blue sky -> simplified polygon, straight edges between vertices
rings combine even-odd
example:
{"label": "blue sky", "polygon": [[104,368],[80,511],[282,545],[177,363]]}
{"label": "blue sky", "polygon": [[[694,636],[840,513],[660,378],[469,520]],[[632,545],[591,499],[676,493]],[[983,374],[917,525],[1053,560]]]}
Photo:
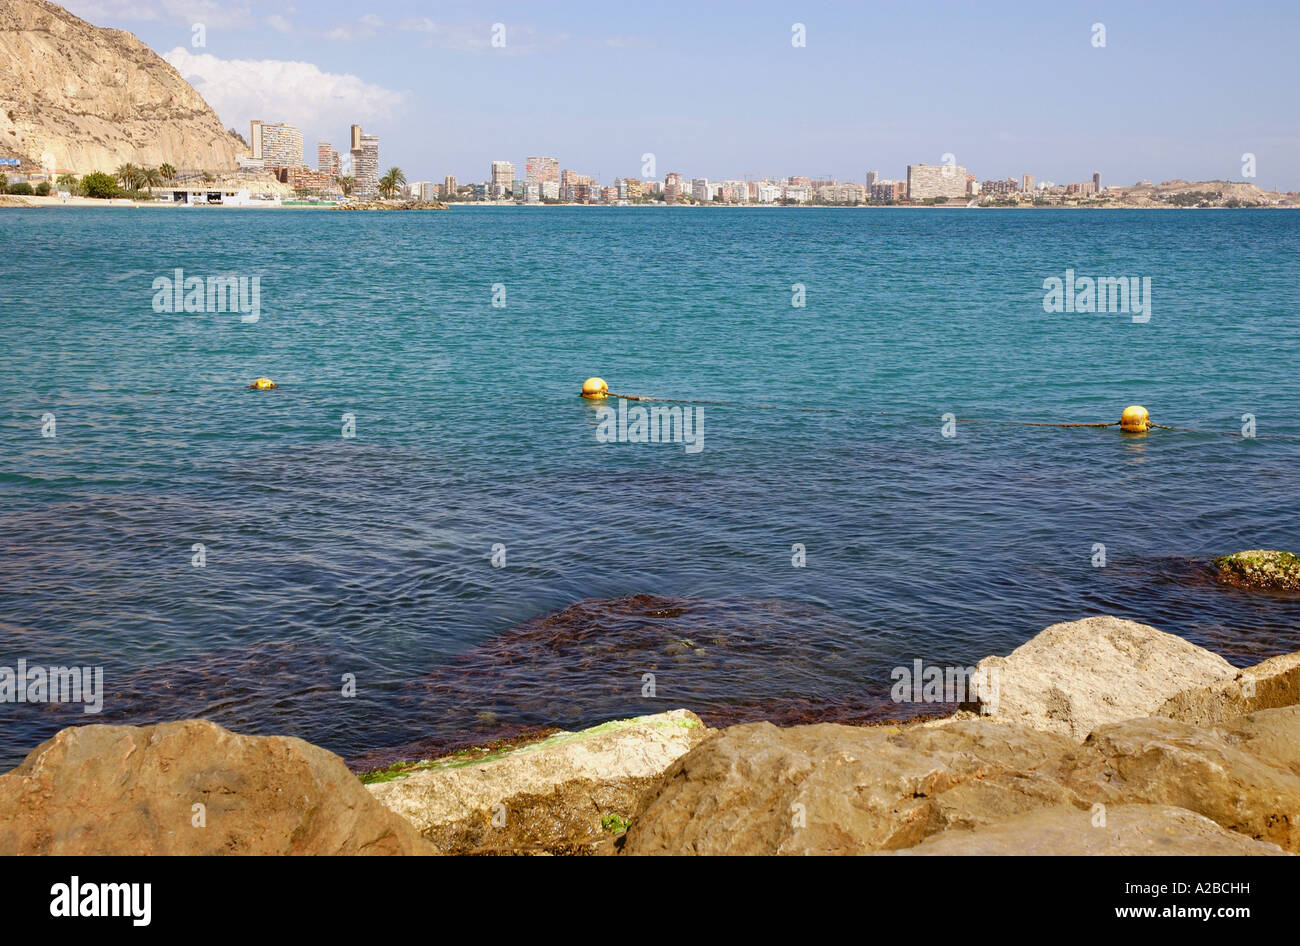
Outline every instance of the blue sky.
{"label": "blue sky", "polygon": [[[246,135],[249,118],[290,121],[303,129],[312,165],[318,137],[343,146],[352,121],[381,136],[381,165],[400,165],[410,179],[484,180],[490,161],[544,153],[607,184],[616,176],[640,176],[642,153],[655,153],[657,176],[673,170],[714,179],[759,175],[826,175],[861,182],[867,169],[902,178],[908,163],[939,163],[948,152],[982,179],[1029,173],[1059,183],[1085,179],[1099,169],[1106,184],[1174,178],[1241,180],[1243,152],[1254,153],[1261,187],[1300,190],[1300,69],[1294,38],[1300,34],[1299,3],[1052,3],[841,3],[783,2],[717,3],[441,3],[376,0],[365,15],[361,4],[331,0],[67,0],[66,7],[97,25],[128,29],[182,70],[224,118]],[[493,23],[505,24],[505,47],[491,46]],[[806,26],[806,47],[791,46],[794,23]],[[206,47],[192,46],[194,23],[204,24]],[[1105,25],[1105,48],[1093,46],[1094,23]]]}

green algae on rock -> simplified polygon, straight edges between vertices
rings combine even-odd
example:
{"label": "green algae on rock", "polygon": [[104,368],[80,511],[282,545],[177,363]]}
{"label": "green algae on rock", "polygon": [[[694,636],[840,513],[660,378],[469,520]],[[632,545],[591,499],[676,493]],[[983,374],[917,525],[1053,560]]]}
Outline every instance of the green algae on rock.
{"label": "green algae on rock", "polygon": [[561,731],[538,740],[473,757],[459,755],[408,766],[395,778],[370,778],[365,786],[374,797],[410,823],[443,854],[495,854],[512,853],[589,854],[614,853],[609,844],[626,830],[642,795],[676,761],[714,734],[693,712],[677,709],[658,714],[611,721],[576,732]]}
{"label": "green algae on rock", "polygon": [[1236,586],[1251,589],[1268,590],[1300,591],[1300,556],[1293,553],[1274,550],[1250,550],[1219,557],[1214,560],[1220,581]]}

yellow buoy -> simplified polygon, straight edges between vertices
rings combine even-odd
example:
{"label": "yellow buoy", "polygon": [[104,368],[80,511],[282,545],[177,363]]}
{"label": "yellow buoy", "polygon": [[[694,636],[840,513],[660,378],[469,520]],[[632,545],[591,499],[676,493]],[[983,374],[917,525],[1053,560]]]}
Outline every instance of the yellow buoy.
{"label": "yellow buoy", "polygon": [[259,377],[252,382],[248,387],[255,390],[267,390],[277,388],[277,384],[267,377]]}
{"label": "yellow buoy", "polygon": [[584,398],[597,399],[605,399],[608,395],[608,387],[605,381],[598,377],[590,377],[583,384],[581,394]]}
{"label": "yellow buoy", "polygon": [[1121,430],[1127,432],[1147,432],[1151,426],[1149,414],[1146,408],[1139,405],[1132,405],[1125,408],[1121,416],[1120,422]]}

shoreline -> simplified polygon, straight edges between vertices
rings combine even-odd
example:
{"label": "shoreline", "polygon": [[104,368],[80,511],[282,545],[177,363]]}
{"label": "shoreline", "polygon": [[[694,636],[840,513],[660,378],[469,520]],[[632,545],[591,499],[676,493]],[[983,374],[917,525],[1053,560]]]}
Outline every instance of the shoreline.
{"label": "shoreline", "polygon": [[[568,203],[552,204],[519,204],[512,202],[470,202],[454,201],[447,203],[446,209],[465,208],[473,209],[500,208],[522,209],[581,208],[597,210],[669,209],[724,210],[755,210],[883,211],[934,210],[1049,211],[1055,210],[1106,211],[1117,210],[1204,211],[1300,210],[1300,204],[1273,204],[1249,207],[1208,207],[1140,206],[1124,204],[1093,205],[1007,206],[981,206],[965,202],[892,205],[870,204],[847,205],[805,204],[788,205],[770,204],[682,204],[650,203],[621,205]],[[75,208],[228,210],[285,210],[326,211],[349,208],[345,205],[275,204],[266,201],[266,206],[241,205],[192,206],[166,201],[135,201],[124,198],[98,199],[82,197],[63,198],[54,196],[0,195],[0,209]],[[365,208],[371,212],[396,211],[404,208],[395,206],[390,208]]]}
{"label": "shoreline", "polygon": [[[1300,853],[1300,825],[1288,816],[1300,803],[1300,652],[1279,654],[1244,670],[1176,635],[1114,616],[1099,615],[1049,626],[1009,653],[977,662],[983,682],[956,711],[945,716],[871,725],[819,723],[780,727],[762,721],[712,729],[687,707],[610,720],[576,731],[548,729],[354,775],[337,755],[295,737],[244,735],[198,719],[134,726],[83,725],[65,728],[0,777],[0,854],[451,854],[545,855],[996,854],[1276,855]],[[159,831],[158,824],[189,822],[192,797],[208,799],[209,832]],[[324,786],[327,799],[304,813],[293,800]]]}

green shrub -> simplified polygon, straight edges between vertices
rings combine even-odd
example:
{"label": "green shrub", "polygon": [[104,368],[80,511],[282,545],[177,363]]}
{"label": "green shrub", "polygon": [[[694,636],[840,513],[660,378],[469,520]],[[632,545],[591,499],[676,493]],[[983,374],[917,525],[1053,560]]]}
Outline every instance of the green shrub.
{"label": "green shrub", "polygon": [[83,191],[88,198],[107,199],[116,196],[119,191],[117,181],[112,175],[101,172],[92,172],[82,177],[81,186]]}
{"label": "green shrub", "polygon": [[15,195],[29,196],[34,193],[32,186],[26,182],[20,182],[15,184],[9,185],[8,189],[8,193]]}
{"label": "green shrub", "polygon": [[36,186],[35,191],[36,195],[44,197],[49,195],[52,187],[48,181],[42,181]]}

